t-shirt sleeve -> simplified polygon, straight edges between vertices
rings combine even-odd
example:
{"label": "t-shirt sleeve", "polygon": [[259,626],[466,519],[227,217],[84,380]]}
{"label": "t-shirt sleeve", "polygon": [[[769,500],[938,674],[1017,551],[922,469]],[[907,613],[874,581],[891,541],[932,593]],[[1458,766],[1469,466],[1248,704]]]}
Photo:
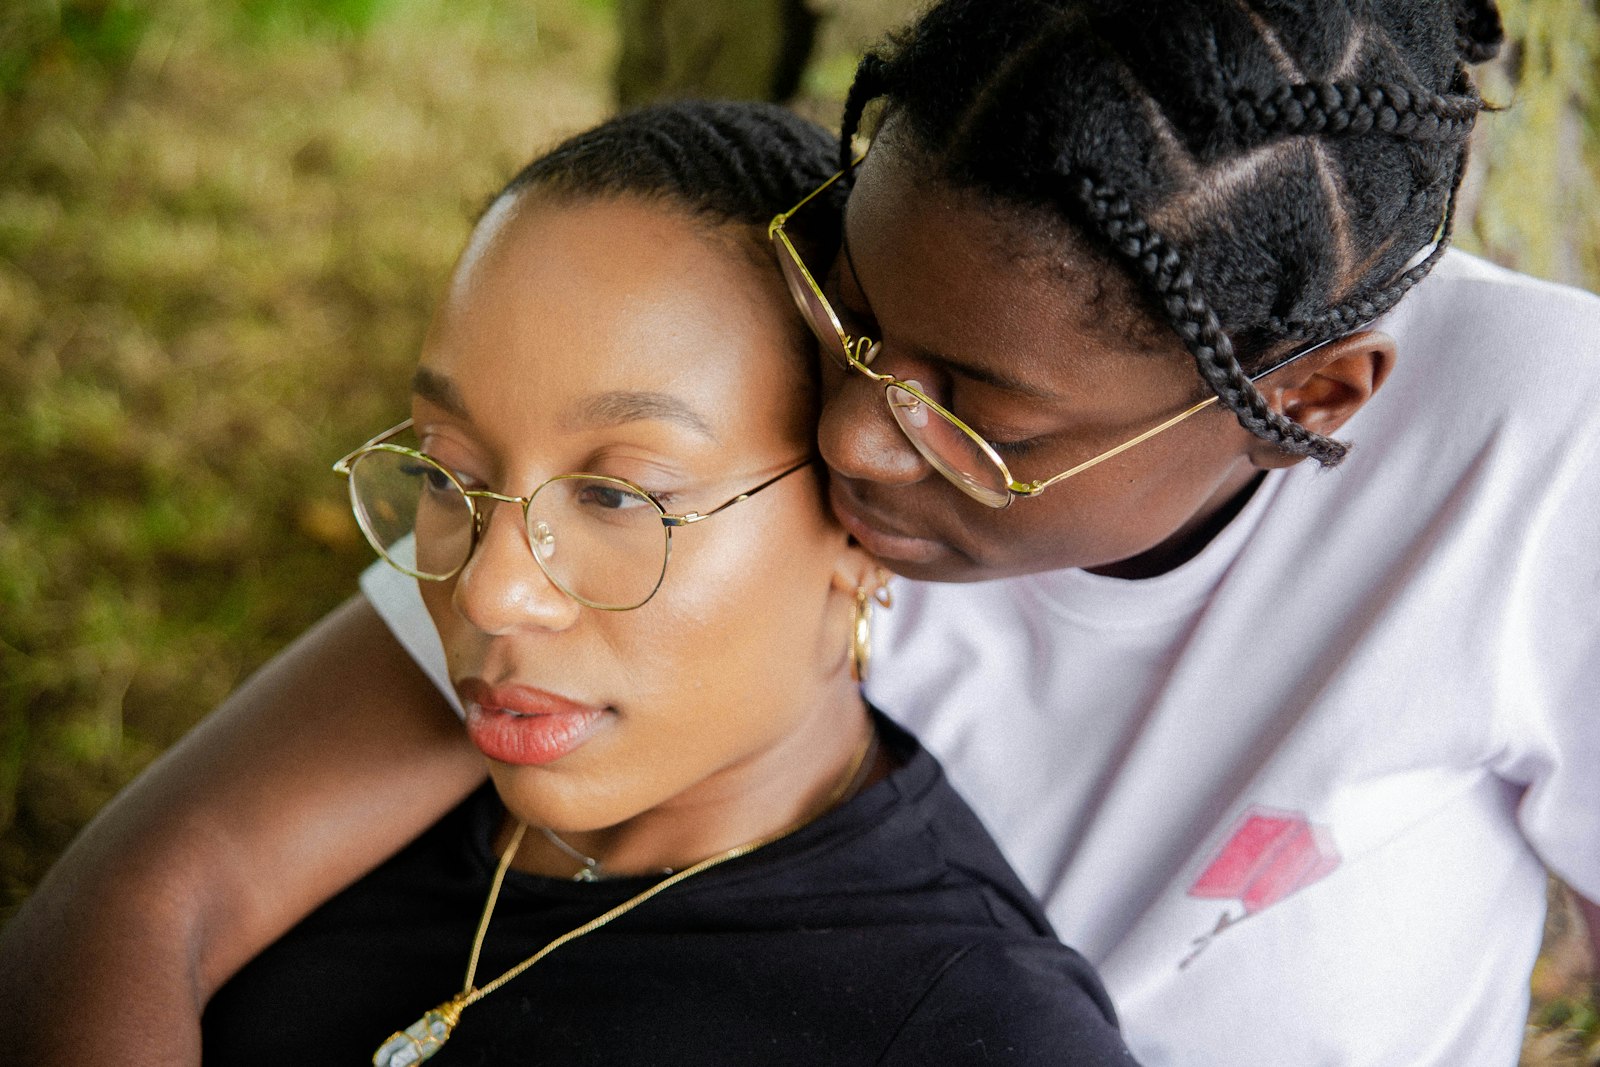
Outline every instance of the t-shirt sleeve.
{"label": "t-shirt sleeve", "polygon": [[1018,1067],[1129,1067],[1136,1062],[1122,1041],[1108,997],[1089,965],[1077,953],[1042,938],[980,943],[961,952],[943,970],[903,1024],[879,1063],[887,1067],[1007,1065]]}
{"label": "t-shirt sleeve", "polygon": [[1512,563],[1518,609],[1502,647],[1506,658],[1502,752],[1497,772],[1525,789],[1517,813],[1520,827],[1545,864],[1584,897],[1600,902],[1600,606],[1600,466],[1600,433],[1592,429],[1568,435],[1561,463],[1545,469],[1546,491],[1533,502],[1535,536],[1513,549],[1518,557]]}
{"label": "t-shirt sleeve", "polygon": [[363,593],[400,643],[440,690],[459,715],[464,713],[450,680],[442,646],[418,590],[416,581],[380,560],[374,563],[361,575],[360,582]]}

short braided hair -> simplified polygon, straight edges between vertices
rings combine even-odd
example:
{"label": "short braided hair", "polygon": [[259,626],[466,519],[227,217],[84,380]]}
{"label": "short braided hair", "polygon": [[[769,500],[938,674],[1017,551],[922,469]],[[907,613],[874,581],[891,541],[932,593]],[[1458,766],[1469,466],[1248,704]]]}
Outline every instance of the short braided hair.
{"label": "short braided hair", "polygon": [[[833,174],[834,139],[826,130],[779,106],[752,102],[683,100],[631,110],[574,136],[528,164],[496,195],[496,199],[534,187],[583,198],[622,195],[671,204],[712,222],[764,227],[774,215],[792,206]],[[808,217],[825,222],[833,213],[815,212]]]}
{"label": "short braided hair", "polygon": [[1465,66],[1493,56],[1504,35],[1493,0],[941,0],[908,30],[862,60],[846,102],[840,148],[846,160],[867,104],[881,97],[910,144],[948,184],[1004,204],[1065,219],[1136,282],[1148,313],[1171,328],[1192,355],[1199,375],[1247,430],[1287,451],[1333,465],[1346,448],[1272,411],[1248,375],[1291,341],[1308,344],[1341,336],[1387,312],[1430,270],[1448,245],[1471,127],[1483,106]]}
{"label": "short braided hair", "polygon": [[1402,85],[1362,85],[1347,81],[1286,83],[1264,94],[1248,88],[1234,90],[1215,103],[1218,129],[1236,129],[1240,146],[1286,137],[1311,134],[1363,135],[1375,130],[1419,141],[1430,140],[1457,142],[1473,127],[1479,109],[1475,100],[1465,95],[1449,96],[1417,91]]}

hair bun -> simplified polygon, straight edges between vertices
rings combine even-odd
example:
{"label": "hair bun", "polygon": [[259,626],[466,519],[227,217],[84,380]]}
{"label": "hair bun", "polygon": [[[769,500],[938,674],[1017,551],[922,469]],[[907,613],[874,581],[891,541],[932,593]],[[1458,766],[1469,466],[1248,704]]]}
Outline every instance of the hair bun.
{"label": "hair bun", "polygon": [[1481,63],[1495,58],[1504,42],[1505,36],[1500,14],[1496,0],[1455,0],[1456,14],[1457,44],[1462,57],[1469,63]]}

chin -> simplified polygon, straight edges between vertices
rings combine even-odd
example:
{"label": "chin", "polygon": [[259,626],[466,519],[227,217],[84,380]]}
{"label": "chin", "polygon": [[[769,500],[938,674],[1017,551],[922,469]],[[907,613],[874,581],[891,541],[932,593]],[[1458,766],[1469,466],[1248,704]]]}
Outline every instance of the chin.
{"label": "chin", "polygon": [[878,560],[882,565],[901,577],[917,581],[953,584],[981,582],[1054,568],[1039,565],[1038,561],[1019,563],[1012,566],[985,564],[952,554],[930,563],[912,563],[896,560]]}
{"label": "chin", "polygon": [[650,806],[630,803],[618,797],[614,785],[582,775],[554,773],[549,769],[514,766],[489,761],[490,775],[500,800],[512,817],[533,826],[542,826],[559,833],[579,833],[611,828],[640,814]]}
{"label": "chin", "polygon": [[581,813],[587,807],[572,795],[574,783],[560,783],[550,780],[553,776],[540,769],[501,764],[491,760],[489,764],[490,776],[498,796],[510,815],[517,820],[536,826],[544,826],[554,829],[572,828],[574,814]]}
{"label": "chin", "polygon": [[964,562],[914,563],[895,560],[878,560],[881,564],[901,577],[917,581],[944,583],[959,583],[980,581],[992,576],[976,565]]}

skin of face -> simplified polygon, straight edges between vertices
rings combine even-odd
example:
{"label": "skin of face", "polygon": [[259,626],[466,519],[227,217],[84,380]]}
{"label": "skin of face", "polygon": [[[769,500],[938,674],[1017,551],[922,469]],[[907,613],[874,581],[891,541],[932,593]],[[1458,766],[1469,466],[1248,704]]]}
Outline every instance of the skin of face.
{"label": "skin of face", "polygon": [[[874,368],[919,383],[996,447],[1019,480],[1047,479],[1148,429],[1208,395],[1182,342],[1135,310],[1132,286],[1109,265],[1087,254],[1066,226],[1045,234],[967,193],[936,182],[884,133],[857,171],[844,222],[849,255],[840,255],[824,286],[850,333],[882,341]],[[1236,511],[1261,472],[1298,461],[1245,431],[1227,410],[1211,409],[1034,497],[995,510],[968,498],[924,462],[892,422],[879,384],[825,359],[819,448],[829,467],[832,504],[843,525],[886,566],[911,578],[968,582],[1073,566],[1128,578],[1160,573],[1192,557]],[[1392,339],[1364,332],[1269,377],[1260,387],[1276,409],[1325,434],[1336,430],[1376,390],[1394,360]]]}
{"label": "skin of face", "polygon": [[[615,613],[581,606],[553,586],[532,558],[519,507],[497,503],[469,562],[452,581],[419,583],[458,688],[530,689],[603,712],[577,749],[541,766],[490,761],[490,776],[512,815],[553,829],[615,873],[678,867],[788,825],[825,800],[867,737],[867,719],[845,658],[855,590],[871,573],[871,564],[827,514],[818,468],[813,465],[699,524],[675,530],[665,581],[648,604]],[[555,474],[585,472],[625,478],[660,496],[668,512],[706,511],[813,454],[810,355],[780,279],[731,235],[666,207],[625,199],[572,201],[535,190],[498,201],[475,231],[425,342],[413,415],[421,447],[473,487],[524,496]],[[571,870],[570,858],[538,854],[531,834],[518,865]],[[655,394],[650,404],[618,407],[619,394]]]}

